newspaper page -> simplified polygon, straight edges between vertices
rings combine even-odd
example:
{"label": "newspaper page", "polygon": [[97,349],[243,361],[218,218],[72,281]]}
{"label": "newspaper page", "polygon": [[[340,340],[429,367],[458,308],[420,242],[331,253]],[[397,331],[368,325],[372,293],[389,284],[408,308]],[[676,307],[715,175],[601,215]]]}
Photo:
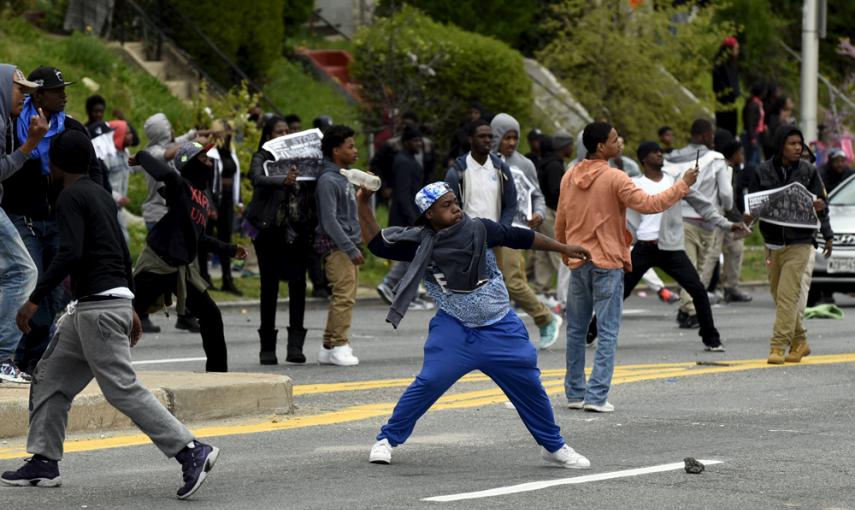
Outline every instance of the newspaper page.
{"label": "newspaper page", "polygon": [[312,181],[317,179],[323,168],[323,156],[321,148],[322,132],[316,128],[282,136],[268,141],[261,147],[274,155],[275,160],[264,162],[264,168],[266,175],[286,175],[292,167],[296,167],[299,173],[298,181]]}
{"label": "newspaper page", "polygon": [[820,223],[813,206],[816,197],[800,183],[792,183],[786,186],[759,192],[746,194],[744,198],[745,208],[755,219],[786,227],[816,229],[820,229]]}
{"label": "newspaper page", "polygon": [[[533,201],[532,196],[533,192],[536,188],[536,185],[530,181],[522,170],[515,166],[510,167],[512,178],[513,176],[516,191],[517,203],[517,213],[512,224],[513,226],[525,228],[529,228],[527,222],[533,217]],[[525,218],[526,223],[520,223],[521,216]]]}
{"label": "newspaper page", "polygon": [[91,141],[97,158],[104,161],[108,158],[116,155],[117,151],[114,140],[113,132],[112,130],[95,137]]}

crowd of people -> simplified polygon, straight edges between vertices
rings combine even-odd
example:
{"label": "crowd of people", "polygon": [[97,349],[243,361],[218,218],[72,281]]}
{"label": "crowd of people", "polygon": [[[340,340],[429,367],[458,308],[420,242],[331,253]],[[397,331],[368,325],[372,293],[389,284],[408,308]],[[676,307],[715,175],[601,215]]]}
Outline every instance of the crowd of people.
{"label": "crowd of people", "polygon": [[[826,164],[817,171],[801,132],[784,118],[788,102],[783,101],[772,142],[766,144],[774,125],[757,88],[743,111],[744,133],[736,134],[732,114],[695,120],[686,134],[663,125],[658,131],[659,141],[642,141],[630,158],[618,130],[606,121],[591,122],[577,135],[527,130],[528,154],[519,153],[523,127],[508,113],[491,114],[476,102],[453,136],[449,154],[442,160],[415,113],[403,113],[396,135],[382,140],[368,166],[383,183],[378,193],[352,185],[352,167],[359,157],[353,129],[321,116],[312,125],[322,130],[323,165],[316,179],[301,178],[296,167],[283,176],[265,170],[274,157],[264,143],[303,129],[300,117],[250,114],[261,125],[261,136],[247,172],[242,174],[230,121],[216,118],[208,129],[176,134],[164,113],[154,113],[142,124],[148,143],[143,149],[134,126],[117,110],[105,121],[106,101],[98,95],[86,99],[87,125],[65,114],[67,82],[58,68],[40,67],[26,76],[13,65],[0,65],[0,353],[0,380],[33,384],[28,450],[35,455],[23,468],[0,476],[5,483],[57,485],[67,413],[73,398],[94,377],[111,403],[131,418],[165,454],[181,462],[185,478],[178,497],[192,496],[216,461],[219,450],[199,441],[135,380],[129,350],[144,332],[158,332],[149,315],[175,303],[176,327],[200,333],[208,372],[229,370],[222,316],[210,294],[209,254],[220,260],[223,291],[240,294],[231,272],[231,259],[246,259],[248,248],[232,241],[237,223],[250,237],[260,271],[259,364],[278,364],[276,313],[280,281],[289,283],[286,362],[305,363],[305,304],[309,279],[316,294],[329,298],[328,313],[317,356],[319,364],[358,366],[351,338],[359,268],[365,261],[364,249],[394,263],[376,291],[390,306],[387,320],[396,328],[410,310],[437,309],[426,343],[423,369],[398,403],[370,453],[371,462],[390,463],[392,449],[406,441],[419,417],[459,378],[477,368],[492,378],[506,393],[550,462],[568,468],[587,468],[591,463],[563,441],[537,368],[537,350],[553,346],[566,322],[566,408],[612,413],[609,397],[624,300],[642,279],[664,302],[678,303],[677,327],[697,330],[705,351],[725,352],[710,304],[718,284],[727,303],[751,301],[739,287],[744,238],[755,220],[743,206],[743,195],[799,182],[819,198],[813,203],[822,226],[819,231],[761,223],[776,314],[768,363],[798,362],[811,352],[800,314],[819,233],[830,256],[832,234],[825,205],[826,191],[850,175],[844,152],[829,149]],[[148,236],[137,260],[130,259],[126,221],[129,174],[143,171],[148,189],[141,210]],[[533,345],[513,305],[531,317],[539,333]],[[374,213],[376,202],[389,204],[389,226],[381,230]],[[239,185],[242,175],[251,182],[253,197],[244,209]],[[654,267],[672,277],[682,289],[678,296],[663,284]],[[596,343],[591,374],[585,377],[586,347]],[[737,54],[739,45],[727,40],[722,53]]]}

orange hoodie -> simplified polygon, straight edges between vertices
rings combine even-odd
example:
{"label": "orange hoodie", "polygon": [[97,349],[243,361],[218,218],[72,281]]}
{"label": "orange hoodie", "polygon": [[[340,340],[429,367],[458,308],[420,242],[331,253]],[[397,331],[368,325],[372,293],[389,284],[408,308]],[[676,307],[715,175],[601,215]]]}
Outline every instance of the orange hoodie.
{"label": "orange hoodie", "polygon": [[[670,188],[655,195],[649,195],[641,189],[621,170],[609,167],[607,161],[585,159],[566,172],[561,181],[555,224],[555,235],[559,242],[582,246],[590,251],[593,263],[597,268],[631,270],[630,244],[633,238],[626,227],[626,209],[631,208],[643,214],[652,214],[664,211],[674,205],[688,193],[689,188],[681,178]],[[583,261],[565,258],[564,262],[572,269],[582,265]]]}

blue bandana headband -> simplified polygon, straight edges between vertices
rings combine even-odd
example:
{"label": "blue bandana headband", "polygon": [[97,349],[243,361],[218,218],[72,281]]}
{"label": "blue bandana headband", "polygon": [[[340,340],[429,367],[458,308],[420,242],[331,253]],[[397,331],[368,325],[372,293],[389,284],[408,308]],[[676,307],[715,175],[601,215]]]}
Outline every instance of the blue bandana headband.
{"label": "blue bandana headband", "polygon": [[[42,168],[43,175],[50,175],[49,153],[52,141],[52,137],[64,131],[65,116],[65,112],[59,112],[48,120],[50,124],[48,131],[30,155],[30,159],[40,159]],[[17,130],[18,140],[23,144],[27,139],[30,122],[32,117],[39,114],[32,101],[32,96],[28,96],[25,100],[23,108],[17,120]]]}

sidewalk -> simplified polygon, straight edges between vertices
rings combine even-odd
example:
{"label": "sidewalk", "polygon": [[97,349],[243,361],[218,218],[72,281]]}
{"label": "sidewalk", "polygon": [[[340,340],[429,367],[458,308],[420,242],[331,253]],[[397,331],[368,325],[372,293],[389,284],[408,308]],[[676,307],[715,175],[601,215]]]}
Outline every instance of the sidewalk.
{"label": "sidewalk", "polygon": [[[140,380],[169,411],[182,421],[189,422],[227,418],[237,416],[271,414],[285,414],[293,412],[292,380],[287,376],[271,374],[243,373],[207,373],[152,371],[142,371],[137,373]],[[108,403],[93,380],[74,400],[68,418],[68,432],[110,429],[133,428],[131,421]],[[0,387],[0,438],[25,436],[28,428],[29,386],[3,382]]]}

